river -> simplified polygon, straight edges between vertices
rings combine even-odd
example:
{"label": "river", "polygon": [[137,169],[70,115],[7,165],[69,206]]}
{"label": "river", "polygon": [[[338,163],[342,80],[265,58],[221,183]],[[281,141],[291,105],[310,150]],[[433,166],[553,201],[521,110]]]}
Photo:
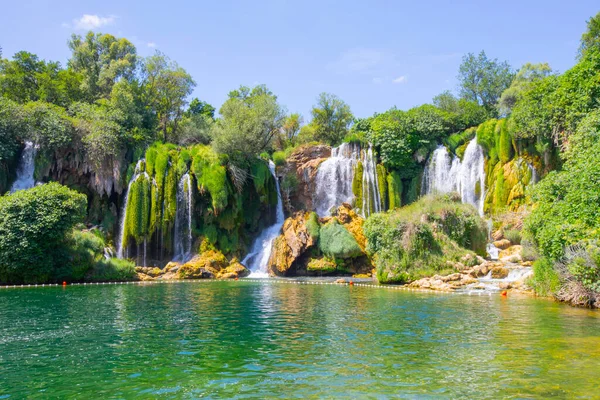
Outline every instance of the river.
{"label": "river", "polygon": [[596,397],[600,373],[600,313],[528,297],[431,293],[349,286],[280,283],[269,280],[171,283],[0,289],[0,398],[199,398],[349,397],[502,398]]}

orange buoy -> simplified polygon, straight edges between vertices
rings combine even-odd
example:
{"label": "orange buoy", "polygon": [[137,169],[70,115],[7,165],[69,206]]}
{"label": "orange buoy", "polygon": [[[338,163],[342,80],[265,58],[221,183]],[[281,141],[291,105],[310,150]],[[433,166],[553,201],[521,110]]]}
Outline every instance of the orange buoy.
{"label": "orange buoy", "polygon": [[349,285],[352,286],[354,284],[353,281],[349,281]]}
{"label": "orange buoy", "polygon": [[501,292],[501,294],[503,297],[507,297],[507,291],[505,290]]}
{"label": "orange buoy", "polygon": [[238,279],[238,277],[235,277],[236,282]]}
{"label": "orange buoy", "polygon": [[67,282],[65,281],[63,281],[62,286],[66,286],[67,284]]}

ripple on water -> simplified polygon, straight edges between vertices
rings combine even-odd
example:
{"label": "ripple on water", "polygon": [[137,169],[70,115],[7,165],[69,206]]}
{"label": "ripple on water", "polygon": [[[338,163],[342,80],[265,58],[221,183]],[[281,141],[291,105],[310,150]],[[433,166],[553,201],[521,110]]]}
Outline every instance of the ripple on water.
{"label": "ripple on water", "polygon": [[260,280],[235,282],[187,283],[164,285],[120,285],[26,289],[0,292],[0,398],[40,397],[40,392],[46,397],[132,397],[159,396],[167,398],[194,397],[364,397],[365,393],[376,396],[433,397],[591,397],[600,376],[600,320],[597,313],[535,299],[503,299],[499,296],[442,295],[358,287],[281,283]]}

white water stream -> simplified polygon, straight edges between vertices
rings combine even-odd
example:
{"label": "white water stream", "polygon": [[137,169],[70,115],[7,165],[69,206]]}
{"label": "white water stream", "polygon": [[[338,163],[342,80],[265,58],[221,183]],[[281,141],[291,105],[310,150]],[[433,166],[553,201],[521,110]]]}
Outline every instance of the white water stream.
{"label": "white water stream", "polygon": [[31,142],[27,141],[23,150],[17,167],[16,178],[10,189],[10,193],[31,188],[35,186],[34,174],[35,166],[35,158],[38,147]]}
{"label": "white water stream", "polygon": [[267,264],[271,253],[273,241],[280,233],[285,219],[282,200],[279,183],[275,173],[275,164],[269,160],[269,168],[275,181],[278,198],[276,210],[276,222],[268,228],[264,229],[254,242],[249,252],[241,262],[251,271],[250,278],[264,278],[268,277]]}

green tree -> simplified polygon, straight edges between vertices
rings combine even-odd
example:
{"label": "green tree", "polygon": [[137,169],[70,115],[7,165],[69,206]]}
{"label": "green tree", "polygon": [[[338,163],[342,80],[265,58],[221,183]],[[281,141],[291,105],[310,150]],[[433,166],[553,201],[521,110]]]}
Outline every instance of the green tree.
{"label": "green tree", "polygon": [[460,83],[460,93],[463,98],[467,100],[476,102],[483,106],[487,109],[491,116],[496,116],[496,111],[495,106],[503,91],[508,88],[513,79],[514,75],[510,66],[506,61],[501,62],[496,59],[490,60],[483,50],[477,56],[472,53],[468,53],[463,59],[459,69],[458,79]]}
{"label": "green tree", "polygon": [[43,283],[53,280],[55,271],[68,261],[65,249],[69,234],[75,224],[82,221],[85,215],[87,203],[87,197],[57,183],[50,183],[27,190],[20,191],[8,196],[0,197],[0,282],[13,284],[20,283]]}
{"label": "green tree", "polygon": [[216,111],[215,107],[206,102],[201,101],[197,98],[193,98],[190,103],[188,109],[186,113],[189,116],[198,115],[202,115],[211,119],[214,120],[215,111]]}
{"label": "green tree", "polygon": [[303,121],[302,116],[297,113],[293,113],[287,116],[283,122],[282,128],[283,132],[286,142],[293,145],[296,137],[300,131],[301,125]]}
{"label": "green tree", "polygon": [[600,12],[591,18],[587,22],[587,28],[586,32],[582,35],[580,47],[579,52],[579,56],[582,57],[589,49],[593,48],[600,49]]}
{"label": "green tree", "polygon": [[45,63],[34,54],[22,51],[15,54],[12,61],[2,59],[0,62],[0,90],[3,96],[20,103],[31,101],[39,100],[38,92],[39,84],[37,78],[38,75],[44,72],[45,68]]}
{"label": "green tree", "polygon": [[252,89],[242,86],[237,90],[230,92],[228,100],[224,103],[219,112],[222,118],[218,120],[213,133],[213,145],[218,152],[234,156],[252,157],[257,156],[271,145],[274,138],[280,131],[285,115],[284,111],[277,101],[276,97],[263,84]]}
{"label": "green tree", "polygon": [[163,135],[163,141],[167,142],[170,134],[176,134],[178,124],[183,116],[184,112],[184,108],[187,103],[187,98],[195,87],[195,83],[192,78],[183,68],[160,52],[156,52],[156,54],[146,59],[143,64],[144,84],[146,96],[146,100],[151,106],[157,115],[159,128]]}
{"label": "green tree", "polygon": [[547,63],[543,63],[535,64],[527,63],[521,67],[511,84],[502,94],[498,103],[498,108],[500,115],[508,115],[521,96],[531,87],[531,83],[545,78],[552,73],[552,70]]}
{"label": "green tree", "polygon": [[121,79],[130,80],[134,78],[137,65],[137,53],[134,45],[125,38],[117,38],[109,34],[105,34],[89,32],[84,38],[74,34],[68,44],[72,52],[69,67],[82,76],[81,88],[87,100],[91,102],[101,98],[108,98],[115,83]]}
{"label": "green tree", "polygon": [[311,125],[313,126],[316,140],[322,141],[331,145],[337,145],[341,143],[343,139],[347,134],[350,126],[353,120],[353,116],[350,107],[343,101],[335,95],[326,93],[321,93],[318,98],[317,105],[313,106],[311,111],[312,117]]}

